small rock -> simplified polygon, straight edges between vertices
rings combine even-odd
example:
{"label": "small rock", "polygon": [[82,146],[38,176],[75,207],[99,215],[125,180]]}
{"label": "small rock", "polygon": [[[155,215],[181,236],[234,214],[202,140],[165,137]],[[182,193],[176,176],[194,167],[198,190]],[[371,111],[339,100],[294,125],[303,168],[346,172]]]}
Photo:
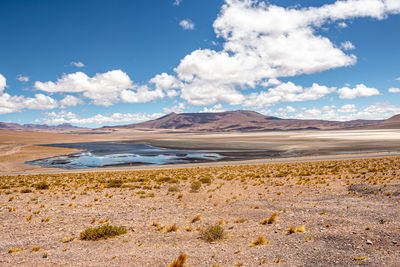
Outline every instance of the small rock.
{"label": "small rock", "polygon": [[393,240],[392,242],[393,244],[397,244],[397,241]]}
{"label": "small rock", "polygon": [[367,244],[372,245],[373,244],[371,240],[367,240],[366,243]]}

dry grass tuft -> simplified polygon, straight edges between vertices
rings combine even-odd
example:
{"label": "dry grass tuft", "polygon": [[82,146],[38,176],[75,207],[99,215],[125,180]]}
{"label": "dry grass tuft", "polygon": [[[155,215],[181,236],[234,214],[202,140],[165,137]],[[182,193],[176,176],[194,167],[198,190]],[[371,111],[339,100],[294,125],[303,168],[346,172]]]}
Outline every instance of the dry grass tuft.
{"label": "dry grass tuft", "polygon": [[185,254],[181,254],[180,256],[169,265],[167,266],[170,267],[185,267],[186,265],[187,255]]}
{"label": "dry grass tuft", "polygon": [[303,224],[302,226],[298,228],[292,227],[292,226],[286,229],[287,234],[289,235],[295,233],[305,233],[305,227]]}
{"label": "dry grass tuft", "polygon": [[366,256],[355,256],[354,255],[353,260],[359,261],[363,261],[366,260]]}
{"label": "dry grass tuft", "polygon": [[235,223],[244,223],[248,222],[248,220],[244,218],[237,218],[239,219],[235,219],[234,222]]}
{"label": "dry grass tuft", "polygon": [[264,236],[260,235],[259,235],[257,239],[252,241],[251,240],[250,246],[253,247],[258,246],[269,245],[269,243]]}
{"label": "dry grass tuft", "polygon": [[200,215],[198,215],[194,217],[190,222],[190,223],[194,223],[202,220],[202,216]]}
{"label": "dry grass tuft", "polygon": [[296,233],[305,233],[305,225],[302,225],[302,226],[296,229]]}
{"label": "dry grass tuft", "polygon": [[8,251],[9,254],[20,252],[24,251],[23,250],[22,248],[10,248]]}
{"label": "dry grass tuft", "polygon": [[72,237],[69,237],[71,238],[64,237],[64,238],[60,240],[60,242],[65,243],[67,243],[72,241],[76,238]]}
{"label": "dry grass tuft", "polygon": [[176,224],[172,224],[174,225],[168,226],[166,228],[166,232],[178,232],[179,230],[179,229]]}
{"label": "dry grass tuft", "polygon": [[265,225],[266,224],[272,224],[278,221],[278,212],[274,212],[276,213],[273,213],[271,217],[268,218],[261,221],[261,224]]}
{"label": "dry grass tuft", "polygon": [[286,232],[288,235],[292,234],[296,232],[296,228],[295,228],[291,226],[292,227],[287,228],[286,231]]}

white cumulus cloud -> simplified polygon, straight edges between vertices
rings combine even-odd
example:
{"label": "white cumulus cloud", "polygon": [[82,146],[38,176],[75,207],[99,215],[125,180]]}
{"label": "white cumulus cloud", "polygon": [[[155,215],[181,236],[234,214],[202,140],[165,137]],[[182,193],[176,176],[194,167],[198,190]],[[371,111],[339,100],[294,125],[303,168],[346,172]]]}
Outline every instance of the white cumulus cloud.
{"label": "white cumulus cloud", "polygon": [[234,86],[230,86],[220,82],[216,81],[212,83],[201,80],[197,80],[194,82],[190,83],[183,86],[181,90],[181,98],[187,101],[193,105],[210,105],[219,102],[229,103],[231,105],[237,105],[242,103],[245,98],[242,93],[235,89]]}
{"label": "white cumulus cloud", "polygon": [[80,68],[85,66],[85,64],[83,62],[79,61],[77,62],[71,62],[70,64],[76,67]]}
{"label": "white cumulus cloud", "polygon": [[333,92],[335,92],[336,88],[324,86],[314,83],[311,87],[305,88],[299,85],[295,85],[295,84],[291,82],[286,82],[288,83],[283,83],[273,88],[271,88],[267,91],[263,91],[258,93],[253,93],[248,96],[243,105],[246,107],[260,108],[272,105],[277,103],[284,102],[295,102],[312,100],[316,100],[321,98]]}
{"label": "white cumulus cloud", "polygon": [[351,50],[355,49],[355,47],[350,41],[346,41],[341,43],[341,47],[345,50]]}
{"label": "white cumulus cloud", "polygon": [[78,105],[79,104],[84,104],[83,100],[80,99],[74,96],[70,95],[66,95],[63,99],[59,101],[60,107],[64,108]]}
{"label": "white cumulus cloud", "polygon": [[390,88],[388,91],[391,93],[400,93],[400,88]]}
{"label": "white cumulus cloud", "polygon": [[185,108],[185,104],[184,103],[180,103],[176,105],[169,108],[163,108],[163,112],[166,114],[173,113],[171,112],[177,113],[181,113],[183,112]]}
{"label": "white cumulus cloud", "polygon": [[[226,0],[218,16],[213,25],[217,36],[223,40],[223,49],[219,51],[208,49],[198,49],[183,58],[180,63],[174,70],[181,81],[182,97],[190,103],[196,105],[207,105],[221,102],[232,103],[232,98],[226,96],[230,91],[235,97],[235,104],[240,99],[244,100],[243,95],[238,91],[246,88],[256,88],[259,84],[265,87],[272,85],[267,82],[272,79],[315,73],[335,68],[354,65],[357,59],[355,55],[345,53],[346,50],[354,49],[354,45],[349,41],[344,42],[341,47],[336,46],[330,39],[321,35],[319,29],[330,26],[332,22],[336,22],[344,28],[346,20],[352,20],[356,18],[369,17],[377,19],[384,19],[390,14],[400,13],[397,0],[355,0],[339,1],[319,7],[308,7],[304,8],[294,7],[286,8],[255,0]],[[211,90],[211,97],[208,97]]]}
{"label": "white cumulus cloud", "polygon": [[173,5],[178,6],[180,5],[183,0],[174,0]]}
{"label": "white cumulus cloud", "polygon": [[338,89],[339,98],[344,99],[353,99],[357,97],[367,97],[376,95],[380,95],[380,92],[375,88],[371,88],[367,87],[363,84],[359,84],[354,88],[345,87]]}
{"label": "white cumulus cloud", "polygon": [[141,86],[135,85],[128,75],[124,72],[120,70],[114,70],[103,73],[98,73],[91,77],[82,72],[78,72],[64,75],[55,82],[50,81],[46,82],[35,82],[34,87],[39,90],[52,93],[60,92],[81,93],[83,97],[90,99],[94,105],[109,106],[121,101],[130,103],[145,102],[164,97],[164,95],[161,89],[152,90],[146,86]]}
{"label": "white cumulus cloud", "polygon": [[115,113],[108,115],[98,114],[87,118],[83,118],[71,112],[62,111],[58,113],[54,112],[46,113],[46,118],[43,119],[43,122],[47,124],[54,125],[65,123],[84,125],[93,124],[103,125],[108,123],[110,124],[125,123],[127,124],[140,122],[158,118],[163,115],[159,113],[148,114],[146,113]]}
{"label": "white cumulus cloud", "polygon": [[270,115],[277,116],[275,117],[285,118],[287,117],[289,113],[293,113],[297,111],[297,109],[291,106],[287,106],[285,107],[281,107],[276,109],[275,112],[272,112],[270,111],[266,113],[264,112],[265,114]]}
{"label": "white cumulus cloud", "polygon": [[189,19],[184,19],[179,22],[179,25],[185,30],[194,30],[195,26],[195,24]]}
{"label": "white cumulus cloud", "polygon": [[49,109],[53,109],[59,107],[59,102],[51,97],[43,94],[35,94],[34,97],[26,97],[22,95],[11,95],[3,91],[7,86],[6,82],[6,78],[0,73],[0,114],[4,114],[18,112],[22,111],[24,109],[42,110]]}
{"label": "white cumulus cloud", "polygon": [[381,103],[376,103],[372,105],[362,108],[357,108],[354,104],[350,104],[337,108],[334,106],[325,106],[321,108],[315,108],[317,107],[309,108],[303,107],[297,112],[286,116],[286,118],[301,119],[318,119],[338,121],[346,121],[362,119],[367,120],[382,120],[387,119],[397,114],[400,114],[400,106],[395,106],[386,102]]}
{"label": "white cumulus cloud", "polygon": [[28,76],[18,75],[17,79],[22,82],[28,82],[29,81],[29,77]]}
{"label": "white cumulus cloud", "polygon": [[202,113],[212,113],[223,112],[227,110],[221,105],[223,104],[217,104],[211,107],[212,108],[205,107],[199,112]]}
{"label": "white cumulus cloud", "polygon": [[345,105],[344,105],[338,109],[338,112],[343,113],[353,113],[357,111],[355,110],[357,110],[355,105],[353,104],[347,104]]}
{"label": "white cumulus cloud", "polygon": [[165,91],[168,97],[174,97],[178,95],[179,94],[176,89],[180,88],[182,84],[179,79],[178,79],[174,76],[170,75],[166,73],[162,73],[157,75],[151,79],[150,80],[149,82],[155,85],[157,89],[160,89]]}
{"label": "white cumulus cloud", "polygon": [[22,111],[24,109],[42,110],[51,109],[57,108],[59,105],[58,101],[50,97],[43,94],[37,94],[33,97],[17,96],[13,96],[7,93],[0,94],[0,114],[4,114],[18,112]]}
{"label": "white cumulus cloud", "polygon": [[1,74],[0,75],[0,94],[2,94],[2,93],[6,87],[7,85],[7,81],[5,77]]}
{"label": "white cumulus cloud", "polygon": [[140,86],[135,89],[137,90],[123,90],[121,93],[121,99],[123,102],[130,103],[144,103],[152,101],[159,98],[163,98],[164,94],[162,90],[160,89],[151,90],[146,86]]}

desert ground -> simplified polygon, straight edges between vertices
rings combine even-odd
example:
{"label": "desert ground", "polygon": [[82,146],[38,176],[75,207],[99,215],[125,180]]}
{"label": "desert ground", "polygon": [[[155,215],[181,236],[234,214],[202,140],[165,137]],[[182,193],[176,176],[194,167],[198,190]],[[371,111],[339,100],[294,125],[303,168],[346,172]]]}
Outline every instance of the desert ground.
{"label": "desert ground", "polygon": [[[36,133],[0,131],[2,175],[0,179],[0,266],[169,266],[181,255],[187,255],[186,266],[400,266],[400,156],[400,130],[381,130],[376,131],[351,131],[218,134],[211,135],[180,133],[115,132],[108,134],[92,134]],[[27,160],[74,152],[70,150],[37,146],[41,144],[88,141],[121,140],[184,148],[212,147],[286,151],[288,156],[301,156],[273,159],[166,166],[152,166],[70,171],[47,169],[22,164]],[[118,229],[116,236],[96,235],[96,230],[109,227]]]}

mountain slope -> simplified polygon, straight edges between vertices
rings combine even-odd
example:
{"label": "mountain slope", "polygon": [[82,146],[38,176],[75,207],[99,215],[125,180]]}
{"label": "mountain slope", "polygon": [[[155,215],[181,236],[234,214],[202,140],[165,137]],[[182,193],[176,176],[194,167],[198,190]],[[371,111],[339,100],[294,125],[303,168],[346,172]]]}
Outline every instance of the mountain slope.
{"label": "mountain slope", "polygon": [[67,130],[80,129],[80,127],[73,126],[70,124],[66,123],[54,126],[50,126],[45,124],[44,125],[38,124],[23,124],[23,125],[15,123],[10,123],[0,122],[0,129],[17,130],[27,131],[46,130]]}
{"label": "mountain slope", "polygon": [[322,129],[337,129],[351,127],[356,127],[379,124],[381,121],[375,120],[357,120],[345,122],[317,120],[307,120],[281,119],[276,117],[266,116],[253,111],[243,110],[231,111],[215,113],[180,113],[182,114],[171,113],[160,118],[142,123],[112,127],[114,128],[159,129],[172,129],[188,131],[222,132],[237,131],[264,131],[287,130]]}
{"label": "mountain slope", "polygon": [[368,125],[361,128],[363,129],[400,129],[400,114],[398,114],[386,120],[380,122],[380,123],[373,125]]}

